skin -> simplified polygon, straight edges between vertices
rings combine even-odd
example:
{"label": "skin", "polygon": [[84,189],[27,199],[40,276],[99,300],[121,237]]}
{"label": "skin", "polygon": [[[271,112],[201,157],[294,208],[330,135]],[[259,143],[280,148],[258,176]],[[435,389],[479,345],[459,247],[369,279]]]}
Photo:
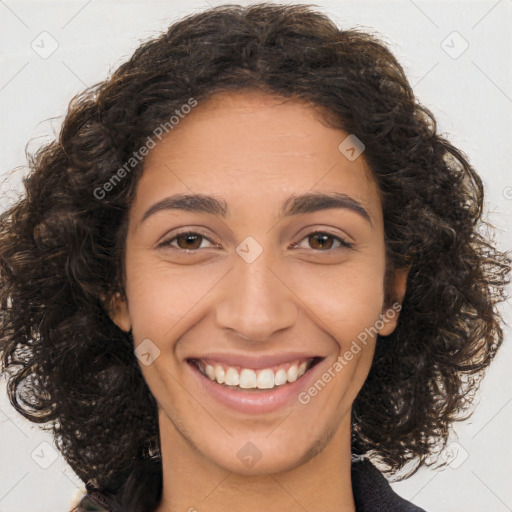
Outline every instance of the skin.
{"label": "skin", "polygon": [[[355,510],[350,477],[350,416],[352,403],[368,375],[376,342],[373,337],[307,406],[295,400],[277,411],[260,415],[241,413],[215,401],[203,391],[186,358],[216,352],[256,355],[297,351],[315,353],[326,358],[313,370],[319,379],[365,330],[392,308],[384,303],[385,250],[382,211],[378,191],[363,156],[351,162],[337,148],[349,133],[325,126],[317,112],[306,104],[256,92],[221,92],[199,105],[148,155],[129,215],[125,262],[125,297],[116,296],[110,316],[121,329],[132,332],[135,347],[148,338],[161,352],[150,365],[141,364],[142,373],[158,403],[164,483],[163,496],[158,512],[239,510],[348,512]],[[371,223],[349,208],[332,208],[285,218],[278,216],[283,202],[292,194],[335,191],[345,193],[360,202],[371,216]],[[150,206],[176,193],[209,193],[225,200],[231,213],[225,219],[211,214],[164,209],[141,221]],[[250,264],[238,255],[235,248],[249,235],[264,249],[261,255]],[[244,466],[236,453],[250,441],[261,452],[261,459],[251,468]],[[397,271],[389,287],[399,302],[405,293],[407,271]],[[354,245],[347,249],[328,236],[323,247],[312,234],[319,231],[343,238]],[[380,335],[388,335],[395,329],[398,316],[394,311],[380,328]],[[175,238],[179,227],[201,234],[195,243]],[[159,247],[166,240],[171,246]]]}

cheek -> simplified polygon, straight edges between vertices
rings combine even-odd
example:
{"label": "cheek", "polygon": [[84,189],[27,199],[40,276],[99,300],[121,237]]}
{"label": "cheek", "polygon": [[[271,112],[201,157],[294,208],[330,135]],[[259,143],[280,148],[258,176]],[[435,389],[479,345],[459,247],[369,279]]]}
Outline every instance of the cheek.
{"label": "cheek", "polygon": [[319,325],[327,330],[340,344],[344,344],[354,339],[366,328],[375,324],[382,312],[384,296],[384,273],[385,267],[384,256],[372,258],[368,257],[355,258],[351,261],[341,265],[320,267],[311,267],[295,272],[295,281],[294,291],[301,300],[305,306],[305,312],[309,311],[313,314],[312,319],[316,318],[320,320]]}
{"label": "cheek", "polygon": [[147,338],[158,340],[163,343],[165,339],[174,339],[173,329],[182,330],[181,323],[195,314],[207,300],[209,291],[213,288],[223,274],[220,268],[216,270],[199,269],[193,266],[172,266],[167,262],[159,260],[153,260],[140,255],[127,260],[126,290],[129,302],[129,310],[132,323],[132,330],[135,341]]}
{"label": "cheek", "polygon": [[[383,246],[376,246],[350,255],[345,262],[333,265],[317,264],[296,260],[289,260],[273,268],[292,293],[283,292],[283,300],[294,301],[311,322],[327,332],[341,344],[348,343],[367,327],[374,325],[382,311],[384,292],[383,286],[385,265]],[[137,342],[149,338],[168,349],[167,344],[181,334],[204,314],[208,308],[215,308],[215,297],[224,276],[230,281],[229,271],[233,264],[231,260],[213,262],[208,265],[176,265],[151,256],[142,250],[127,255],[127,278],[126,289],[128,297],[133,336]]]}

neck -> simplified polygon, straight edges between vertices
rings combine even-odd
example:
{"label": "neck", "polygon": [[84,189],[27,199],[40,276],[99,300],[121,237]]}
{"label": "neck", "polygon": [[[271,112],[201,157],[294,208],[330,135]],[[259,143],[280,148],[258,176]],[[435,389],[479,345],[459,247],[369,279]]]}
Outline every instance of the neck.
{"label": "neck", "polygon": [[166,415],[161,410],[159,415],[163,477],[163,488],[162,499],[156,512],[196,512],[204,509],[210,512],[223,512],[227,510],[281,512],[304,510],[311,512],[354,512],[355,508],[351,480],[350,419],[350,414],[330,440],[320,447],[321,451],[306,458],[306,462],[286,471],[253,475],[238,474],[221,467],[205,457],[185,439]]}

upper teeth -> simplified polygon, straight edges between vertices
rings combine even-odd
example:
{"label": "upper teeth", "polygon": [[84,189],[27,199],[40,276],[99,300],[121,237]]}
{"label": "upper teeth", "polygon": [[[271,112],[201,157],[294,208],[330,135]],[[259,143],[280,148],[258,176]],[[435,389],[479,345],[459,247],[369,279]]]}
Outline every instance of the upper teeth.
{"label": "upper teeth", "polygon": [[275,369],[269,368],[258,370],[243,368],[239,369],[232,367],[224,367],[220,364],[199,364],[200,368],[210,379],[219,383],[231,386],[238,386],[244,389],[250,389],[254,388],[263,389],[269,389],[295,381],[305,373],[307,366],[307,361],[300,362],[298,361],[290,365],[283,365]]}

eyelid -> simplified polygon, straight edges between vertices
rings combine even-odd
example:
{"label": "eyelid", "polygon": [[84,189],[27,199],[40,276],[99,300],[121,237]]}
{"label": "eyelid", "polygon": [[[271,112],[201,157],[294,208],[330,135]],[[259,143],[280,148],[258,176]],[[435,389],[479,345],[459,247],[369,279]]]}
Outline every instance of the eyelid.
{"label": "eyelid", "polygon": [[354,243],[339,235],[337,235],[328,230],[324,229],[315,229],[317,230],[310,231],[297,242],[294,242],[291,246],[295,248],[299,243],[308,238],[317,234],[326,235],[340,242],[341,246],[334,249],[318,250],[310,249],[314,252],[321,253],[327,253],[335,251],[337,249],[351,249],[354,247]]}
{"label": "eyelid", "polygon": [[[320,234],[322,235],[326,235],[340,242],[340,247],[332,249],[320,250],[310,249],[311,251],[319,253],[327,253],[335,251],[337,249],[351,249],[354,247],[354,243],[339,235],[337,235],[326,229],[318,228],[308,232],[297,241],[291,244],[291,247],[295,248],[304,240],[312,236]],[[157,248],[170,247],[180,252],[187,252],[191,253],[198,252],[202,249],[184,249],[171,246],[171,242],[174,242],[180,235],[198,235],[210,242],[213,246],[218,248],[220,244],[217,243],[208,236],[201,232],[201,230],[192,228],[185,228],[173,234],[172,238],[166,238],[161,242],[157,244]]]}
{"label": "eyelid", "polygon": [[179,236],[188,234],[193,235],[200,235],[204,239],[211,243],[214,247],[218,247],[220,245],[214,241],[208,236],[202,232],[199,228],[184,228],[174,233],[171,237],[165,235],[162,239],[162,241],[157,243],[157,248],[167,247],[171,247],[171,248],[181,252],[197,252],[201,249],[183,249],[170,246],[171,242],[175,241]]}

